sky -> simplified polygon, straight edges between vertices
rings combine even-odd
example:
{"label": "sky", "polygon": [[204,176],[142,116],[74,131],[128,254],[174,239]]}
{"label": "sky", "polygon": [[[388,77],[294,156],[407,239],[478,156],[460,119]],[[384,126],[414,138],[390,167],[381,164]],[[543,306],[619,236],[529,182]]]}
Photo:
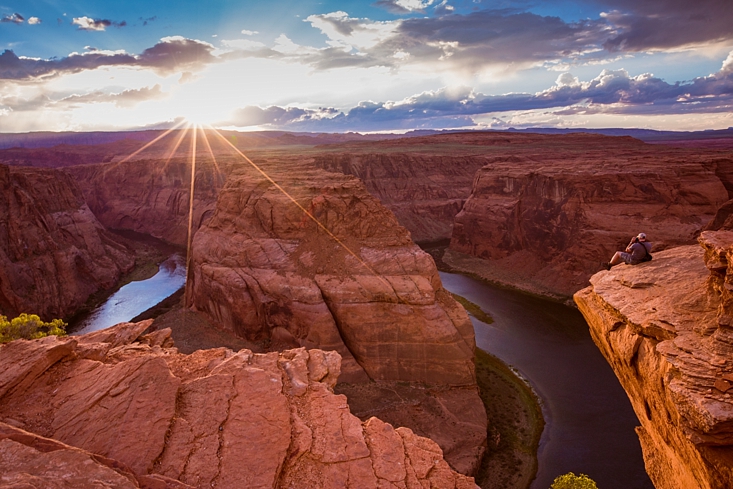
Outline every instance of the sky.
{"label": "sky", "polygon": [[401,132],[418,129],[496,129],[538,127],[579,128],[644,128],[664,130],[722,129],[733,126],[733,0],[404,0],[324,1],[176,0],[74,1],[0,0],[0,132],[117,130],[172,127],[183,120],[227,129],[329,132]]}

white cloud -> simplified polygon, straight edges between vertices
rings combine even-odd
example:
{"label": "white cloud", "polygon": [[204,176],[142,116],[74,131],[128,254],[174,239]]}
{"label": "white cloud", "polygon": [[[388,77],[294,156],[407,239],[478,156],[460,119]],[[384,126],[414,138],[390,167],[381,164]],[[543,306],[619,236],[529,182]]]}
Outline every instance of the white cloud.
{"label": "white cloud", "polygon": [[72,25],[78,25],[80,30],[97,31],[105,31],[107,26],[111,25],[111,21],[105,20],[97,20],[84,16],[82,17],[75,17],[72,21]]}
{"label": "white cloud", "polygon": [[241,34],[250,36],[260,33],[257,31],[247,30],[245,29],[241,31]]}
{"label": "white cloud", "polygon": [[29,23],[27,24],[34,25],[40,24],[43,22],[37,17],[30,17],[27,22]]}

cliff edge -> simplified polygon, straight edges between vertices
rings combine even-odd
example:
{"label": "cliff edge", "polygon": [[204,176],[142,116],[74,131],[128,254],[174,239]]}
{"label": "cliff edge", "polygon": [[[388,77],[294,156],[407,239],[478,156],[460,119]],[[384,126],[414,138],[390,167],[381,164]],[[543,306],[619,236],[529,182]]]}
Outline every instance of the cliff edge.
{"label": "cliff edge", "polygon": [[[219,348],[181,355],[172,344],[170,329],[144,334],[152,321],[128,323],[78,337],[19,340],[0,346],[0,484],[37,482],[38,487],[102,487],[143,487],[160,489],[259,487],[383,488],[381,487],[475,489],[473,479],[451,471],[438,445],[404,428],[395,428],[375,418],[362,422],[350,413],[345,397],[331,391],[339,375],[340,359],[337,353],[301,349],[263,354]],[[62,475],[74,476],[79,485],[63,485]],[[71,464],[85,464],[86,470],[76,472]],[[98,474],[91,484],[83,478]]]}
{"label": "cliff edge", "polygon": [[591,285],[575,294],[574,299],[588,322],[593,339],[615,372],[630,399],[641,425],[637,430],[641,443],[647,470],[657,489],[724,489],[733,484],[733,346],[733,295],[733,232],[702,232],[699,241],[702,246],[683,246],[655,253],[653,261],[635,266],[621,265],[596,274],[590,279]]}

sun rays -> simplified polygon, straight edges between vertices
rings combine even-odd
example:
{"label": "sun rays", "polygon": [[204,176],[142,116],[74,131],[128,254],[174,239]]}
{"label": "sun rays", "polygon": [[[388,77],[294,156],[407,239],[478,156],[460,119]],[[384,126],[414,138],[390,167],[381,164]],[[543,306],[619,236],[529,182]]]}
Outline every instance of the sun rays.
{"label": "sun rays", "polygon": [[[186,249],[186,268],[190,274],[192,259],[192,247],[194,230],[194,211],[197,171],[197,163],[200,170],[203,168],[197,159],[205,155],[211,158],[211,165],[214,187],[218,188],[224,184],[224,176],[209,137],[213,137],[218,144],[217,150],[225,149],[250,167],[273,186],[304,214],[304,219],[311,221],[341,248],[360,263],[368,273],[377,277],[392,291],[394,287],[329,229],[279,183],[218,130],[211,126],[205,127],[197,122],[183,121],[172,128],[167,130],[129,155],[107,168],[105,174],[118,166],[135,158],[149,161],[154,167],[154,174],[163,175],[173,159],[182,156],[190,170],[188,190]],[[189,280],[185,287],[186,302],[189,296]],[[164,147],[162,153],[155,147],[159,145]],[[159,160],[163,165],[153,163]],[[186,148],[181,156],[181,148]],[[203,151],[203,155],[198,155],[198,151]],[[188,138],[187,144],[183,143]]]}

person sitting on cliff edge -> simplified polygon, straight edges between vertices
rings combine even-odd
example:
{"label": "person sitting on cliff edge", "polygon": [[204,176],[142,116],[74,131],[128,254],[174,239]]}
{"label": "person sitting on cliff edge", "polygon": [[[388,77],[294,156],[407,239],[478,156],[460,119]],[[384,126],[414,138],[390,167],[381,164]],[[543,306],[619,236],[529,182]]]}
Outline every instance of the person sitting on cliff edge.
{"label": "person sitting on cliff edge", "polygon": [[605,266],[607,270],[610,270],[612,266],[622,263],[622,262],[631,265],[635,265],[644,261],[648,261],[651,257],[650,252],[651,252],[652,244],[648,241],[647,241],[645,233],[639,233],[637,236],[633,237],[628,246],[626,247],[625,252],[616,252],[611,259]]}

